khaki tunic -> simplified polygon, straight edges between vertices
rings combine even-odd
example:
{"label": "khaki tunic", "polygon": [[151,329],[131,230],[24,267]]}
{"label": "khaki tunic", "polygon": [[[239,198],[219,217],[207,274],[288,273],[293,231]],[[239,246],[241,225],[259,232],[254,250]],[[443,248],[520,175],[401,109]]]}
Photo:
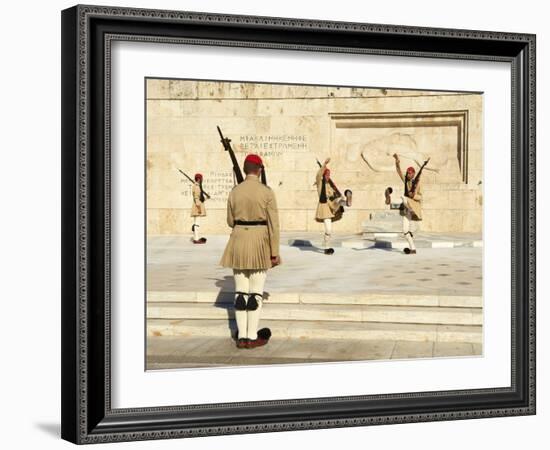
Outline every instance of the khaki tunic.
{"label": "khaki tunic", "polygon": [[206,212],[205,208],[204,203],[200,201],[200,187],[198,183],[195,183],[192,188],[192,192],[193,200],[191,211],[191,217],[206,216]]}
{"label": "khaki tunic", "polygon": [[[408,205],[412,215],[411,219],[417,221],[422,221],[422,182],[420,179],[417,185],[415,194],[413,198],[408,197]],[[405,177],[399,168],[397,171],[402,181],[405,183]],[[410,193],[412,186],[412,181],[407,181],[407,188]]]}
{"label": "khaki tunic", "polygon": [[[264,270],[272,267],[271,257],[280,256],[279,249],[280,242],[278,210],[275,195],[271,189],[260,182],[257,176],[249,174],[243,182],[233,188],[229,195],[227,205],[227,225],[233,229],[223,255],[220,262],[223,267],[244,270],[242,269]],[[235,225],[237,220],[244,221],[266,221],[268,225]]]}
{"label": "khaki tunic", "polygon": [[[328,182],[326,184],[326,189],[327,203],[322,203],[319,201],[316,212],[315,218],[317,222],[322,222],[326,219],[332,219],[332,222],[339,221],[342,217],[343,209],[336,198],[329,200],[335,196],[335,192]],[[323,174],[327,165],[323,165],[318,171],[316,175],[316,181],[315,183],[317,188],[318,198],[320,198],[322,187]]]}

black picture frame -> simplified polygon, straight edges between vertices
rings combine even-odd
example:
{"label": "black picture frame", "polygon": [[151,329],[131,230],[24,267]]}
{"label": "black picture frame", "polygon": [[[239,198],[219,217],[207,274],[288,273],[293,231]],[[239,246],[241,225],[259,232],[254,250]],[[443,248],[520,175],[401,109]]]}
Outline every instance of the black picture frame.
{"label": "black picture frame", "polygon": [[[62,11],[62,405],[62,437],[77,444],[352,426],[535,414],[535,35],[525,34],[279,18],[227,15],[79,5]],[[511,63],[512,137],[512,224],[512,293],[511,386],[486,389],[284,400],[225,404],[119,409],[111,408],[110,299],[110,46],[114,39],[164,43],[193,42],[198,44],[390,55],[507,62]]]}

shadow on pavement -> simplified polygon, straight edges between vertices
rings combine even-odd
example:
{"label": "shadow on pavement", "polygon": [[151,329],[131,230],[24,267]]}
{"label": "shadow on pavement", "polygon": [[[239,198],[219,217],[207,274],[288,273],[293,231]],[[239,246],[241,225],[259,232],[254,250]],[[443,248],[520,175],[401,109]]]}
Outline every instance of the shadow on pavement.
{"label": "shadow on pavement", "polygon": [[230,315],[230,311],[233,309],[233,305],[230,299],[233,297],[235,289],[234,279],[233,276],[224,276],[223,279],[216,279],[215,285],[220,289],[217,296],[215,301],[214,306],[218,308],[222,308],[226,310],[227,320],[227,324],[231,337],[235,339],[237,330],[233,320]]}
{"label": "shadow on pavement", "polygon": [[314,246],[310,243],[307,245],[291,245],[291,247],[293,247],[297,248],[301,251],[303,252],[307,252],[324,253],[324,249]]}
{"label": "shadow on pavement", "polygon": [[387,252],[391,252],[402,253],[404,252],[400,249],[397,249],[389,247],[377,247],[373,245],[372,246],[365,248],[352,248],[351,250],[357,251],[374,250],[379,250]]}

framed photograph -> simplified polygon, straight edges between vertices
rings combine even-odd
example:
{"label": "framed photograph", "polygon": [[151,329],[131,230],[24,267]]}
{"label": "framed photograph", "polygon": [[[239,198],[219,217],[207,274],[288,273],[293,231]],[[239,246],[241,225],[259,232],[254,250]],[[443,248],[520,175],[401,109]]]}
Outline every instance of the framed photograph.
{"label": "framed photograph", "polygon": [[62,12],[62,246],[62,438],[78,444],[535,414],[535,35],[91,6],[76,6]]}

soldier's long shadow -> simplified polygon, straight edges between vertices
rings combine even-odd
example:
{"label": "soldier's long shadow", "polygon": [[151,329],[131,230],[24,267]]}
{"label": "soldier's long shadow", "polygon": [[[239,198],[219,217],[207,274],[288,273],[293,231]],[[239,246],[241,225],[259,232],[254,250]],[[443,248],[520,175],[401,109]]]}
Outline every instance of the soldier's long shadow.
{"label": "soldier's long shadow", "polygon": [[311,241],[303,239],[294,240],[296,241],[289,246],[297,248],[301,251],[306,252],[324,253],[324,249],[322,249],[313,245]]}
{"label": "soldier's long shadow", "polygon": [[233,300],[235,288],[234,278],[231,276],[225,276],[221,279],[215,279],[215,285],[220,289],[216,297],[214,304],[215,308],[223,308],[226,312],[228,330],[231,336],[235,339],[237,331],[236,325],[234,318]]}
{"label": "soldier's long shadow", "polygon": [[301,250],[299,251],[307,252],[311,252],[324,254],[324,249],[318,247],[310,246],[308,247],[297,247]]}
{"label": "soldier's long shadow", "polygon": [[374,250],[380,250],[386,252],[402,253],[402,250],[392,248],[388,247],[387,248],[383,247],[377,247],[373,245],[372,246],[364,248],[353,248],[350,250],[361,252],[361,251]]}

